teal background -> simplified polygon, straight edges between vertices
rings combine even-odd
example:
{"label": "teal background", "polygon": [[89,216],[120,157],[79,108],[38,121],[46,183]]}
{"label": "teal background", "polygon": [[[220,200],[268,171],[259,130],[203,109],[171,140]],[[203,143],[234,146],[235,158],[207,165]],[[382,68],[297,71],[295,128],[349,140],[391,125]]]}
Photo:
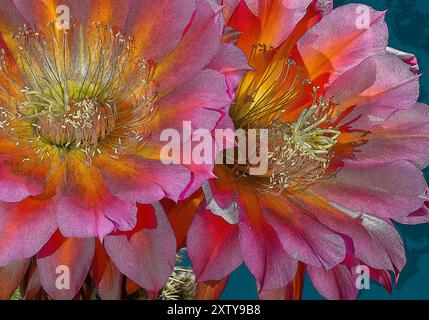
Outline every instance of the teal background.
{"label": "teal background", "polygon": [[[336,6],[354,2],[368,4],[378,10],[388,9],[387,16],[387,21],[390,33],[389,38],[389,45],[400,50],[413,53],[418,57],[421,74],[421,94],[420,101],[429,104],[429,75],[424,73],[429,71],[429,0],[369,0],[365,1],[333,0]],[[429,299],[429,224],[425,225],[411,226],[397,225],[399,231],[402,236],[407,252],[407,264],[400,277],[398,285],[395,286],[390,296],[385,289],[373,281],[369,290],[362,290],[358,299],[399,299],[403,300],[412,299]],[[254,279],[246,267],[243,265],[232,274],[222,299],[257,299],[257,293]],[[316,291],[307,277],[305,283],[303,299],[323,299]],[[425,176],[429,181],[429,169],[425,169]]]}

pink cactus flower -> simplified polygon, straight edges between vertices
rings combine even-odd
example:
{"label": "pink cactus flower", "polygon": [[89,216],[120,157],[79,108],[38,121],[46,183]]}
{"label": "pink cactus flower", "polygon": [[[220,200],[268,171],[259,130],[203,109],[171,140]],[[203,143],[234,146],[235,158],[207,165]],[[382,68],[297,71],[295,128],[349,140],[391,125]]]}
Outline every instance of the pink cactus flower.
{"label": "pink cactus flower", "polygon": [[[231,103],[239,75],[248,68],[246,59],[237,47],[222,42],[223,22],[220,9],[206,0],[132,1],[4,0],[0,7],[0,44],[2,52],[0,64],[0,298],[8,299],[26,274],[23,295],[30,300],[43,292],[56,299],[86,298],[84,279],[90,274],[102,298],[121,298],[123,273],[128,277],[127,288],[144,287],[149,295],[163,287],[173,270],[176,256],[176,239],[159,200],[167,198],[177,201],[199,188],[204,180],[212,176],[213,167],[194,164],[164,164],[160,156],[161,143],[160,134],[165,127],[181,130],[183,121],[190,121],[193,129],[214,129]],[[64,291],[56,285],[58,266],[68,266],[71,284]]]}
{"label": "pink cactus flower", "polygon": [[[268,171],[262,175],[249,174],[253,163],[216,165],[216,177],[204,185],[205,200],[201,197],[193,199],[195,216],[187,234],[187,246],[201,295],[215,297],[220,294],[230,273],[244,261],[256,280],[260,297],[268,299],[301,298],[304,275],[308,274],[319,293],[328,299],[354,299],[358,293],[356,282],[359,270],[367,268],[370,276],[390,290],[392,282],[390,271],[397,277],[406,264],[404,245],[392,222],[413,224],[429,222],[427,186],[421,170],[429,164],[429,106],[417,103],[419,88],[418,64],[415,56],[388,48],[388,29],[384,19],[385,12],[377,11],[367,6],[352,4],[333,9],[333,1],[311,0],[276,0],[242,1],[224,0],[224,14],[229,26],[240,32],[237,44],[246,54],[254,70],[248,72],[240,82],[230,115],[236,129],[263,128],[269,130]],[[358,15],[367,12],[367,23]]]}

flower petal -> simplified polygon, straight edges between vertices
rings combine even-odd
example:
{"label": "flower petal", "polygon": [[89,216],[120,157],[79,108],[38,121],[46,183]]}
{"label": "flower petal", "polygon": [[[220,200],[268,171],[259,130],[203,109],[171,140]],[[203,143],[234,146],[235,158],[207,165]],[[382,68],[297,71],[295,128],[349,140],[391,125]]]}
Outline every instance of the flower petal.
{"label": "flower petal", "polygon": [[23,259],[12,262],[5,266],[0,268],[0,300],[9,300],[11,296],[16,290],[23,279],[30,263],[30,259]]}
{"label": "flower petal", "polygon": [[28,300],[32,300],[36,298],[36,297],[40,292],[42,288],[42,285],[41,285],[39,273],[37,267],[37,262],[34,260],[32,260],[26,274],[24,282],[21,282],[21,287],[20,287],[23,297]]}
{"label": "flower petal", "polygon": [[100,282],[97,287],[99,292],[101,300],[120,300],[122,292],[122,278],[123,276],[117,268],[112,261],[109,261],[106,267]]}
{"label": "flower petal", "polygon": [[160,90],[177,86],[189,80],[206,66],[213,58],[219,48],[222,34],[222,24],[220,20],[220,14],[215,12],[207,1],[203,0],[198,0],[196,13],[189,28],[185,33],[182,39],[175,49],[161,59],[158,63],[154,77],[160,86]]}
{"label": "flower petal", "polygon": [[215,70],[225,75],[228,87],[228,91],[232,101],[235,95],[235,91],[241,79],[247,71],[252,70],[249,66],[246,58],[242,51],[234,44],[230,43],[223,43],[218,52],[211,62],[209,63],[208,68]]}
{"label": "flower petal", "polygon": [[308,6],[311,4],[312,0],[288,0],[284,1],[260,0],[259,9],[259,16],[261,20],[261,35],[259,42],[275,48],[282,44],[295,28],[299,21],[303,18],[307,11]]}
{"label": "flower petal", "polygon": [[139,51],[139,55],[153,59],[157,59],[175,48],[179,43],[186,28],[191,21],[196,9],[195,0],[181,0],[157,1],[144,0],[138,2],[138,4],[132,7],[129,13],[126,29],[130,34],[135,35],[136,41],[136,46]]}
{"label": "flower petal", "polygon": [[427,186],[423,174],[419,169],[409,162],[404,160],[391,162],[359,161],[346,161],[344,167],[333,177],[320,182],[310,188],[330,200],[346,208],[361,212],[366,212],[381,217],[392,218],[401,217],[420,208],[423,204],[425,200],[424,196]]}
{"label": "flower petal", "polygon": [[189,230],[187,238],[187,246],[188,252],[197,281],[220,280],[227,276],[238,267],[240,266],[243,261],[241,257],[238,225],[226,222],[223,218],[216,215],[206,209],[205,201],[200,206]]}
{"label": "flower petal", "polygon": [[228,21],[236,9],[239,4],[241,0],[217,0],[219,3],[223,5],[223,13],[225,21]]}
{"label": "flower petal", "polygon": [[69,237],[98,237],[101,239],[110,232],[119,230],[124,231],[131,230],[135,225],[137,220],[136,216],[137,210],[135,203],[122,200],[110,194],[106,187],[100,172],[95,166],[87,167],[83,160],[76,157],[71,156],[67,158],[66,169],[66,179],[54,201],[56,206],[58,223],[60,229],[64,236]]}
{"label": "flower petal", "polygon": [[345,256],[346,249],[342,238],[327,228],[316,220],[307,215],[299,208],[290,203],[287,199],[281,196],[276,197],[270,196],[262,197],[264,215],[267,221],[275,231],[286,252],[296,259],[310,265],[317,267],[322,267],[328,270],[342,262]]}
{"label": "flower petal", "polygon": [[343,265],[339,265],[328,271],[322,268],[308,267],[307,270],[310,276],[310,278],[314,286],[321,295],[330,300],[352,300],[356,299],[359,290],[356,288],[355,279],[349,269]]}
{"label": "flower petal", "polygon": [[80,289],[87,275],[94,255],[95,241],[93,238],[80,239],[76,238],[70,238],[65,241],[58,250],[51,255],[37,259],[38,268],[41,282],[45,291],[56,300],[68,300],[73,299]]}
{"label": "flower petal", "polygon": [[[366,256],[365,252],[359,252],[355,255],[367,263],[370,266],[377,269],[385,269],[389,262],[391,262],[391,267],[386,268],[393,271],[397,274],[402,270],[406,263],[406,261],[404,245],[399,234],[393,226],[381,219],[367,215],[363,215],[363,225],[368,232],[372,235],[373,248],[380,252],[378,255],[368,254]],[[385,260],[380,263],[381,258]]]}
{"label": "flower petal", "polygon": [[343,120],[346,122],[355,119],[351,126],[357,129],[370,129],[376,124],[384,120],[397,110],[407,110],[414,106],[419,96],[419,77],[414,74],[409,70],[408,66],[395,56],[383,54],[365,59],[363,62],[349,70],[339,77],[327,90],[325,96],[329,98],[333,97],[334,101],[340,105],[335,110],[345,110],[350,107],[354,108],[352,112]]}
{"label": "flower petal", "polygon": [[239,224],[240,238],[240,242],[243,259],[247,266],[258,282],[260,291],[264,291],[276,289],[284,286],[292,281],[295,275],[297,268],[297,261],[284,251],[283,247],[274,229],[263,220],[260,205],[255,197],[242,199],[244,206],[243,206],[246,211],[240,210],[240,220]]}
{"label": "flower petal", "polygon": [[[298,49],[307,68],[310,80],[315,80],[320,76],[329,73],[330,77],[329,82],[335,80],[338,76],[368,57],[385,52],[387,46],[388,30],[384,18],[385,12],[376,11],[365,5],[369,12],[369,17],[368,26],[357,27],[359,16],[357,13],[359,8],[357,4],[349,4],[335,9],[327,15],[317,24],[306,33],[298,42]],[[337,28],[340,22],[342,28]]]}
{"label": "flower petal", "polygon": [[359,149],[362,150],[356,155],[360,159],[369,159],[383,161],[389,161],[405,159],[411,161],[421,169],[429,165],[429,106],[422,104],[417,104],[409,110],[403,110],[395,112],[392,116],[372,129],[370,134],[365,138],[369,141]]}
{"label": "flower petal", "polygon": [[174,232],[177,243],[177,251],[186,246],[186,241],[187,233],[195,215],[199,205],[204,199],[204,196],[201,191],[198,191],[185,200],[175,203],[172,201],[167,199],[163,199],[160,203],[161,203],[165,211],[170,224]]}
{"label": "flower petal", "polygon": [[37,195],[43,192],[45,183],[45,169],[35,165],[32,161],[24,161],[25,156],[18,154],[0,154],[0,201],[17,202],[22,200],[29,196]]}
{"label": "flower petal", "polygon": [[414,54],[401,51],[397,49],[389,47],[387,47],[387,51],[388,53],[398,57],[403,61],[409,65],[410,71],[414,73],[414,74],[418,74],[419,72],[419,66],[417,58]]}
{"label": "flower petal", "polygon": [[0,15],[2,18],[0,21],[0,33],[4,36],[8,35],[12,32],[16,32],[20,26],[28,22],[20,11],[19,11],[14,2],[14,0],[3,0],[0,9]]}
{"label": "flower petal", "polygon": [[[216,165],[214,172],[217,178],[218,179],[212,179],[207,182],[210,186],[212,196],[214,200],[220,207],[222,209],[226,210],[232,206],[234,202],[234,196],[235,186],[234,179],[223,165]],[[211,201],[211,198],[206,200]]]}
{"label": "flower petal", "polygon": [[295,196],[295,200],[304,208],[316,216],[317,219],[331,229],[341,234],[348,236],[353,242],[354,251],[352,253],[359,259],[371,267],[378,269],[388,269],[396,272],[402,269],[405,263],[405,253],[401,239],[395,228],[383,220],[361,212],[352,211],[340,206],[330,204],[324,199],[309,190],[302,194]]}
{"label": "flower petal", "polygon": [[162,129],[169,128],[182,130],[185,121],[191,122],[192,131],[202,128],[206,129],[210,131],[214,129],[219,120],[221,115],[220,111],[226,106],[230,104],[231,100],[228,95],[228,88],[225,82],[225,76],[219,72],[212,70],[204,70],[196,74],[192,80],[188,81],[177,87],[171,92],[161,98],[159,102],[159,113],[156,118],[158,127],[151,130],[156,136],[154,138],[158,138],[157,133],[160,133]]}
{"label": "flower petal", "polygon": [[197,283],[196,291],[195,300],[219,300],[222,294],[225,289],[229,279],[229,277],[227,277],[219,281],[201,282]]}
{"label": "flower petal", "polygon": [[[100,157],[96,160],[96,164],[102,174],[110,193],[122,200],[131,203],[141,203],[146,204],[161,200],[162,198],[167,197],[173,200],[177,201],[179,197],[191,180],[191,172],[185,167],[178,164],[171,164],[167,165],[158,160],[151,160],[138,157],[131,157],[124,160],[112,160],[107,157]],[[173,181],[169,178],[174,176]]]}
{"label": "flower petal", "polygon": [[428,223],[429,221],[429,201],[426,201],[422,207],[401,220],[398,220],[399,223],[412,225]]}
{"label": "flower petal", "polygon": [[295,277],[293,281],[284,287],[273,290],[267,291],[263,291],[259,292],[259,296],[260,300],[302,300],[302,295],[304,287],[305,273],[305,266],[303,263],[299,263],[297,272]]}
{"label": "flower petal", "polygon": [[100,241],[96,240],[95,252],[93,260],[91,266],[91,277],[97,288],[101,299],[104,300],[120,300],[122,293],[122,280],[123,276],[116,267],[109,257],[106,251]]}
{"label": "flower petal", "polygon": [[128,239],[126,235],[118,236],[106,236],[104,244],[105,248],[112,260],[121,272],[135,282],[150,291],[157,292],[162,288],[172,273],[176,259],[176,241],[172,230],[165,215],[164,211],[159,203],[154,205],[154,212],[146,211],[144,215],[156,215],[157,223],[156,229],[144,229],[134,234]]}
{"label": "flower petal", "polygon": [[50,203],[46,201],[40,201],[27,199],[20,202],[12,203],[0,202],[0,266],[3,266],[12,261],[30,257],[36,254],[46,243],[57,228],[53,209]]}

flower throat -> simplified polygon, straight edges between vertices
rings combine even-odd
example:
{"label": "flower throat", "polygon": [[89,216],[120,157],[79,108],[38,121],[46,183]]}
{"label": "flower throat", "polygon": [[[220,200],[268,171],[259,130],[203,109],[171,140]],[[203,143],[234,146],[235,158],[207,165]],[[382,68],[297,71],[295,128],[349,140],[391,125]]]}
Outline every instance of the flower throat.
{"label": "flower throat", "polygon": [[[262,193],[280,194],[284,191],[295,192],[305,189],[309,185],[323,178],[327,171],[330,161],[334,155],[334,147],[340,134],[331,124],[331,116],[333,109],[333,104],[322,96],[317,96],[318,87],[311,87],[311,83],[305,76],[305,72],[290,58],[279,58],[270,63],[263,73],[259,74],[257,68],[253,71],[248,72],[240,84],[235,101],[231,108],[230,115],[236,127],[242,129],[263,128],[268,130],[268,169],[265,175],[253,176],[249,175],[250,165],[235,165],[231,167],[233,175],[239,179],[244,179],[257,190]],[[261,55],[267,56],[272,54],[264,45],[254,46],[251,58],[251,62]],[[303,97],[310,93],[313,98],[311,104],[303,102]],[[309,92],[308,86],[313,90]]]}

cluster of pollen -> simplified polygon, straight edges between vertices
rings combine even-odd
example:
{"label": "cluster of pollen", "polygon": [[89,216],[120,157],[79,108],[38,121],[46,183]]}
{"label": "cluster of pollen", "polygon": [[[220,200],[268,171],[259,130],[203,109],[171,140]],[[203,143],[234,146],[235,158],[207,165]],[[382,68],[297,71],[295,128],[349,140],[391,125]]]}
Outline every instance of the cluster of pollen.
{"label": "cluster of pollen", "polygon": [[98,141],[103,139],[111,133],[115,128],[116,110],[108,104],[100,104],[95,100],[84,100],[74,104],[71,108],[59,117],[53,114],[49,114],[37,120],[37,126],[38,134],[54,144],[60,146],[67,148],[71,146],[79,147],[82,146],[90,146],[95,147],[98,145]]}
{"label": "cluster of pollen", "polygon": [[5,131],[5,130],[14,129],[10,127],[12,126],[11,125],[9,117],[10,117],[10,112],[4,108],[2,107],[0,107],[0,130]]}
{"label": "cluster of pollen", "polygon": [[281,193],[284,189],[291,192],[301,190],[324,177],[330,162],[333,156],[333,148],[336,144],[340,132],[328,126],[330,105],[321,97],[318,102],[314,104],[308,109],[304,109],[296,122],[285,124],[275,123],[269,128],[270,150],[268,154],[270,173],[268,180],[261,189],[262,192]]}
{"label": "cluster of pollen", "polygon": [[0,76],[4,78],[9,85],[0,87],[0,99],[5,105],[0,108],[0,131],[9,127],[7,134],[18,144],[33,150],[38,157],[43,157],[48,155],[46,150],[55,148],[62,155],[71,150],[79,150],[90,157],[97,155],[107,150],[112,157],[118,158],[123,154],[134,152],[136,148],[141,148],[149,134],[146,130],[147,124],[152,118],[156,110],[156,101],[155,86],[152,80],[154,65],[152,61],[136,57],[133,39],[119,32],[115,32],[110,26],[97,23],[85,30],[75,22],[69,30],[57,30],[53,21],[49,26],[47,35],[35,32],[24,26],[16,33],[10,35],[15,46],[18,58],[15,58],[18,71],[10,67],[7,55],[3,49],[0,59]]}
{"label": "cluster of pollen", "polygon": [[[309,185],[321,179],[325,176],[331,160],[334,154],[333,150],[340,132],[330,125],[333,106],[331,101],[326,101],[323,96],[317,97],[318,87],[311,86],[311,81],[305,77],[305,71],[297,65],[295,61],[289,58],[279,58],[270,64],[261,75],[256,71],[248,72],[240,84],[235,101],[231,108],[230,115],[236,127],[243,129],[268,129],[268,172],[261,176],[250,176],[248,170],[250,165],[245,166],[236,164],[232,167],[233,174],[238,178],[244,178],[257,190],[262,193],[278,194],[284,191],[295,192],[304,189]],[[308,93],[308,87],[312,88],[313,101],[310,106],[302,110],[303,95]],[[265,46],[259,45],[254,47],[253,55],[264,55],[274,54]],[[285,120],[285,114],[301,110],[300,116],[295,120]]]}

